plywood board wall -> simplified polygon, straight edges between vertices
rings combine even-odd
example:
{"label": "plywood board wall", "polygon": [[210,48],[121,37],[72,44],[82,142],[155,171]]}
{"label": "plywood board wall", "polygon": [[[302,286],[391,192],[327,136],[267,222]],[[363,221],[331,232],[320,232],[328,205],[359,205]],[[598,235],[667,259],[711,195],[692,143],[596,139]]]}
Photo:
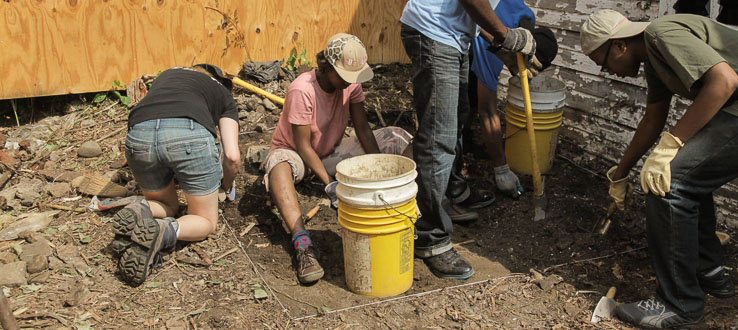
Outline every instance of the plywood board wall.
{"label": "plywood board wall", "polygon": [[143,73],[154,73],[171,67],[206,62],[218,65],[230,73],[237,73],[243,61],[266,61],[286,59],[293,48],[305,49],[310,60],[314,63],[314,55],[323,48],[327,39],[334,33],[347,32],[358,36],[367,45],[370,63],[407,62],[399,37],[399,20],[405,0],[305,0],[297,2],[282,0],[221,1],[215,0],[113,0],[100,1],[52,0],[26,1],[7,0],[0,2],[0,64],[5,74],[0,81],[0,99],[91,92],[110,89],[114,80],[126,83]]}

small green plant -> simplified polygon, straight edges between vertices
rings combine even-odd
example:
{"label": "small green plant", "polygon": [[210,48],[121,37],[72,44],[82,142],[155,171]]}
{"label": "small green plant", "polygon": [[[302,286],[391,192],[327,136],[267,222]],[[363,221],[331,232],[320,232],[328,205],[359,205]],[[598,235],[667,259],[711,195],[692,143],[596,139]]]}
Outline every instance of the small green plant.
{"label": "small green plant", "polygon": [[[121,94],[117,89],[124,89],[127,87],[118,80],[114,80],[111,87],[112,87],[111,93],[126,107],[130,104],[130,98],[127,96]],[[95,105],[103,102],[108,99],[108,92],[101,92],[96,94],[92,101]]]}
{"label": "small green plant", "polygon": [[[287,69],[293,71],[299,66],[303,65],[310,66],[310,62],[306,56],[306,49],[302,43],[298,42],[293,42],[294,46],[290,52],[290,55],[286,61]],[[297,49],[303,49],[300,51]]]}
{"label": "small green plant", "polygon": [[17,109],[16,100],[12,98],[11,103],[15,117],[16,121],[18,127],[20,127],[19,121],[17,113]]}
{"label": "small green plant", "polygon": [[124,89],[127,87],[118,80],[114,80],[113,84],[112,85],[113,89],[112,93],[118,98],[123,105],[127,107],[130,102],[130,98],[127,96],[121,95],[119,91],[116,89],[120,88]]}

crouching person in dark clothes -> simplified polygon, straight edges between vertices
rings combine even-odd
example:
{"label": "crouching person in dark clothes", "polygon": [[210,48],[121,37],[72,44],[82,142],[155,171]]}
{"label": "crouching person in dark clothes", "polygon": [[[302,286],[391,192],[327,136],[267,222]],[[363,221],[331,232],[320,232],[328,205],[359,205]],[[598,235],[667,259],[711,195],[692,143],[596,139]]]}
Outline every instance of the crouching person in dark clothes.
{"label": "crouching person in dark clothes", "polygon": [[[734,296],[734,285],[723,265],[724,260],[722,248],[716,234],[716,218],[712,192],[738,176],[738,73],[738,32],[727,26],[696,15],[669,15],[649,22],[632,22],[619,13],[611,10],[603,10],[590,16],[581,29],[581,50],[606,71],[621,76],[636,77],[643,62],[648,91],[645,113],[619,164],[608,171],[611,197],[622,210],[627,195],[628,173],[660,136],[660,140],[646,160],[641,171],[641,186],[646,194],[647,237],[649,252],[658,284],[657,294],[653,298],[618,306],[617,313],[620,318],[637,325],[661,328],[687,327],[704,322],[706,293],[719,298]],[[694,101],[671,130],[662,132],[669,114],[673,93]]]}
{"label": "crouching person in dark clothes", "polygon": [[[130,204],[115,215],[113,226],[115,237],[112,248],[122,253],[119,263],[121,278],[135,286],[143,283],[155,265],[161,261],[162,254],[171,252],[175,247],[177,240],[198,241],[205,239],[216,227],[218,212],[218,189],[222,187],[229,195],[232,200],[235,196],[234,180],[240,164],[240,152],[238,146],[238,125],[237,108],[231,94],[232,83],[217,67],[207,64],[199,64],[189,68],[178,67],[163,71],[154,82],[148,94],[132,110],[128,119],[128,133],[125,143],[125,155],[132,172],[145,197]],[[175,178],[183,191],[187,204],[187,214],[173,219],[179,209]],[[221,144],[216,140],[219,132]]]}

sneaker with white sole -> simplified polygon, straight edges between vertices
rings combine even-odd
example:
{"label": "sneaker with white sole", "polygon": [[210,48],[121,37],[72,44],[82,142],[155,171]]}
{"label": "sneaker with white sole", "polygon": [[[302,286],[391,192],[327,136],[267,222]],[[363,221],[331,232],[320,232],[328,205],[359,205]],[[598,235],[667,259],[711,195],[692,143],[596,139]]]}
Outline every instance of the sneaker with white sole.
{"label": "sneaker with white sole", "polygon": [[641,327],[660,328],[689,328],[700,324],[704,322],[704,315],[697,318],[689,318],[682,316],[667,303],[657,297],[628,304],[620,304],[616,309],[618,317],[622,320]]}

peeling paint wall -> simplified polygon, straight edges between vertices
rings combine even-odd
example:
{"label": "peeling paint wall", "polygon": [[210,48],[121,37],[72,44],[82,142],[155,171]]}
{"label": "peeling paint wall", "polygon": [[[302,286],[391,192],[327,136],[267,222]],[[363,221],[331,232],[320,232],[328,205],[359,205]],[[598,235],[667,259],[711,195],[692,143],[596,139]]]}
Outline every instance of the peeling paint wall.
{"label": "peeling paint wall", "polygon": [[[551,28],[557,37],[559,44],[559,54],[554,63],[544,74],[555,76],[566,84],[568,92],[563,124],[560,136],[560,155],[603,174],[611,166],[618,162],[630,140],[644,112],[646,101],[646,83],[642,75],[638,78],[621,78],[600,72],[600,67],[582,53],[579,43],[579,28],[589,15],[601,9],[613,9],[636,21],[647,21],[673,12],[672,6],[675,0],[523,0],[536,12],[537,24]],[[718,190],[715,195],[719,220],[738,229],[738,182],[733,182]],[[674,97],[667,126],[671,127],[683,113],[690,101]],[[499,96],[505,98],[507,77],[503,75]],[[630,176],[637,178],[645,155]],[[714,8],[718,0],[711,0],[712,17],[717,15]]]}

